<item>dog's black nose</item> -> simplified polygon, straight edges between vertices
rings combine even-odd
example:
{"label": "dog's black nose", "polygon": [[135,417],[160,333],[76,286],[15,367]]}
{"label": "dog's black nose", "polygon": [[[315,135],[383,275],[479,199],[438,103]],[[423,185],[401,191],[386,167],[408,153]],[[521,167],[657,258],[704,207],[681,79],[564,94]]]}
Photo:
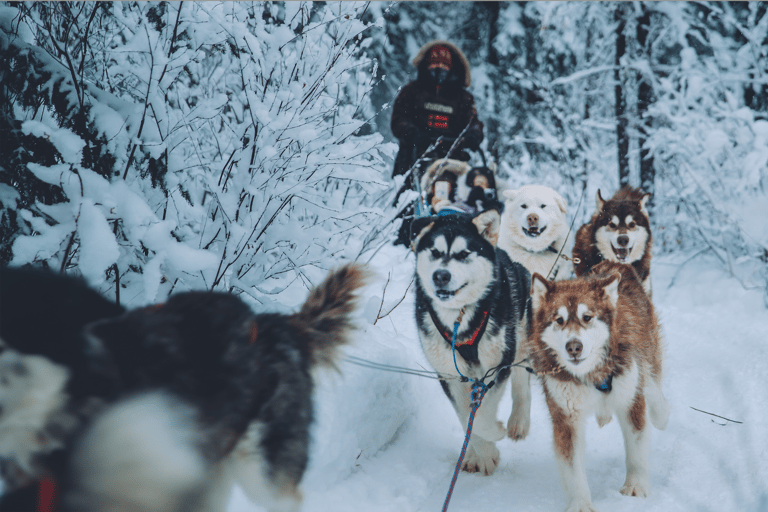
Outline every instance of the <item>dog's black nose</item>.
{"label": "dog's black nose", "polygon": [[451,276],[450,272],[444,269],[438,269],[433,274],[433,280],[436,286],[443,287],[447,285],[451,281]]}
{"label": "dog's black nose", "polygon": [[626,235],[621,235],[617,237],[617,242],[621,247],[625,247],[628,245],[629,241],[629,237]]}
{"label": "dog's black nose", "polygon": [[569,355],[574,358],[578,358],[580,356],[583,349],[583,345],[580,341],[576,340],[572,340],[566,343],[566,349]]}

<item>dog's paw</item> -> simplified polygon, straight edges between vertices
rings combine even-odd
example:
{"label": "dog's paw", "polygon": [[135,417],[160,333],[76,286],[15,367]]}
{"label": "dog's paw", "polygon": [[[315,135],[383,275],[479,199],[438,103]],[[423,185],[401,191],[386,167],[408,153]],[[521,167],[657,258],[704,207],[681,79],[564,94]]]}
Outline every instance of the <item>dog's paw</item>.
{"label": "dog's paw", "polygon": [[486,476],[492,475],[496,470],[500,461],[500,452],[493,443],[488,443],[483,451],[487,453],[479,454],[474,448],[470,447],[467,451],[461,467],[462,471],[473,473],[480,473]]}
{"label": "dog's paw", "polygon": [[648,485],[637,481],[631,481],[627,480],[624,485],[620,490],[620,493],[627,496],[647,497],[649,493],[648,489]]}
{"label": "dog's paw", "polygon": [[599,428],[603,427],[612,421],[612,415],[608,414],[609,415],[597,415],[596,418]]}
{"label": "dog's paw", "polygon": [[471,433],[480,437],[489,442],[494,442],[502,440],[507,434],[501,421],[494,421],[487,424],[479,423]]}
{"label": "dog's paw", "polygon": [[521,414],[516,414],[514,410],[509,419],[507,429],[507,436],[511,439],[517,441],[525,439],[529,433],[530,427],[530,416],[525,417]]}
{"label": "dog's paw", "polygon": [[576,499],[572,500],[565,512],[600,512],[592,504],[590,500]]}

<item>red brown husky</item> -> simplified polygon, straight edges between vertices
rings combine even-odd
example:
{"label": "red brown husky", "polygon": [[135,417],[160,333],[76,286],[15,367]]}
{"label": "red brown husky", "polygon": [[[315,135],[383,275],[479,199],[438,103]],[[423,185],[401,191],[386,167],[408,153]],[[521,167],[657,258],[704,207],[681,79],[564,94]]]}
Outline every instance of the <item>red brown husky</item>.
{"label": "red brown husky", "polygon": [[633,267],[605,260],[594,267],[590,275],[575,280],[550,282],[537,273],[532,276],[533,317],[531,335],[528,341],[531,366],[542,378],[546,401],[553,421],[555,450],[562,481],[569,499],[568,512],[594,512],[585,470],[585,422],[593,411],[601,428],[617,415],[624,438],[627,474],[621,493],[630,496],[647,496],[649,489],[648,463],[649,433],[646,412],[647,403],[652,424],[661,431],[667,426],[669,407],[661,391],[662,368],[661,334],[652,305]]}
{"label": "red brown husky", "polygon": [[596,197],[596,209],[588,223],[583,225],[577,232],[573,249],[574,271],[577,276],[583,276],[601,261],[608,260],[631,265],[637,273],[647,294],[651,295],[651,281],[650,272],[652,240],[649,216],[646,205],[650,195],[638,189],[623,187],[609,200],[604,200],[598,190]]}

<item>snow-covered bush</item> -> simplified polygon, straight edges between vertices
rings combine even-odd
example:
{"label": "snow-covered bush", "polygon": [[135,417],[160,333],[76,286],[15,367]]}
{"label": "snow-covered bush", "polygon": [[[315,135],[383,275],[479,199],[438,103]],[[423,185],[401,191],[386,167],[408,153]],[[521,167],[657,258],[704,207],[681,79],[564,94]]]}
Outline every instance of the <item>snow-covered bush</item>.
{"label": "snow-covered bush", "polygon": [[[359,21],[365,4],[296,2],[164,3],[97,4],[35,3],[0,10],[0,39],[5,107],[2,130],[15,138],[15,155],[1,164],[0,201],[16,213],[0,216],[0,227],[15,222],[4,235],[12,264],[34,263],[83,274],[93,286],[129,305],[164,299],[173,290],[203,288],[243,292],[261,302],[296,281],[310,285],[341,259],[356,257],[372,241],[364,236],[384,217],[372,205],[371,194],[381,191],[382,145],[379,135],[358,136],[367,111],[373,61],[366,57],[360,35],[375,25]],[[46,151],[33,151],[35,143]]]}
{"label": "snow-covered bush", "polygon": [[[749,107],[746,93],[768,61],[768,55],[762,42],[768,27],[768,10],[758,16],[758,6],[750,4],[745,10],[752,13],[742,25],[732,11],[722,11],[718,5],[701,6],[706,16],[686,16],[683,9],[669,14],[676,21],[666,37],[679,44],[679,62],[655,77],[654,89],[657,97],[649,112],[656,124],[648,143],[657,162],[657,231],[657,239],[666,250],[698,248],[712,252],[747,287],[765,287],[768,283],[768,223],[768,122],[764,113]],[[729,31],[712,27],[733,27],[738,36],[724,37]]]}

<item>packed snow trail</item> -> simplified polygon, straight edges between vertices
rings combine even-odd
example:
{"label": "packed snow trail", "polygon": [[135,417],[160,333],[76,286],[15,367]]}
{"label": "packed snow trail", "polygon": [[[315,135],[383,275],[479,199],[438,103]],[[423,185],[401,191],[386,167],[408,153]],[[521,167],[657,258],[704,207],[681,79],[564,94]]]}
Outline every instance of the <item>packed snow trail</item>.
{"label": "packed snow trail", "polygon": [[[599,429],[594,419],[587,422],[587,473],[594,505],[602,512],[753,511],[768,511],[768,413],[764,408],[768,400],[768,346],[764,341],[768,328],[768,314],[760,291],[746,291],[713,262],[701,257],[680,266],[683,256],[662,256],[653,261],[653,298],[665,333],[664,391],[673,411],[666,431],[651,430],[651,494],[647,499],[622,496],[619,491],[626,475],[623,442],[617,420]],[[341,374],[320,372],[316,391],[317,417],[310,466],[304,478],[304,512],[436,512],[441,509],[464,437],[463,429],[437,381],[341,363]],[[552,447],[551,425],[540,384],[534,380],[531,434],[522,442],[500,441],[501,463],[494,476],[460,473],[449,509],[454,512],[493,510],[562,512],[566,506]],[[399,302],[413,276],[414,257],[401,248],[387,247],[371,262],[380,278],[366,290],[361,321],[364,326],[349,354],[386,364],[429,369],[420,347],[414,321],[412,288],[390,316],[371,324],[380,306],[381,292],[389,272],[391,276],[381,314]],[[261,512],[236,488],[228,512]],[[508,391],[498,413],[505,421],[512,407]],[[693,407],[744,423],[737,424],[698,412]]]}

